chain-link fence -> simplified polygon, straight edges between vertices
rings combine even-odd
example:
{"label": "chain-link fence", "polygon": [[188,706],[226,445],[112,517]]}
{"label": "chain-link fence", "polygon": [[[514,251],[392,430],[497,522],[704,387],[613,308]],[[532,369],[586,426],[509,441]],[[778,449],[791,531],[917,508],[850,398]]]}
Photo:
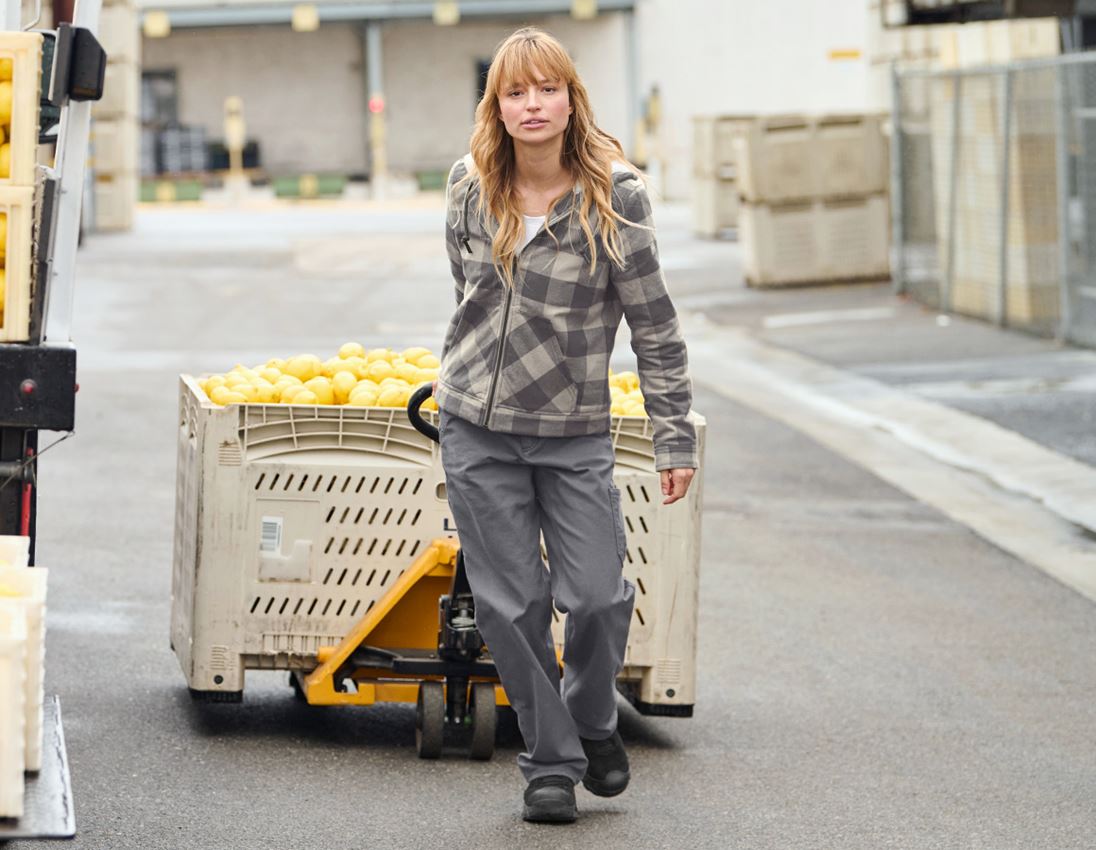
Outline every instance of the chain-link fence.
{"label": "chain-link fence", "polygon": [[986,68],[945,71],[903,71],[895,74],[893,155],[895,288],[935,308],[974,316],[1040,334],[1096,347],[1096,52]]}

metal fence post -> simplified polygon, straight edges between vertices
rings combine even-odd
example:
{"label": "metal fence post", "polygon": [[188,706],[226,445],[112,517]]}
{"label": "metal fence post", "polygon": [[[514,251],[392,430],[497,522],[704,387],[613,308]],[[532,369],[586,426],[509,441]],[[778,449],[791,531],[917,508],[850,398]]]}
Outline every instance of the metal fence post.
{"label": "metal fence post", "polygon": [[1069,211],[1070,205],[1069,154],[1070,112],[1067,80],[1068,66],[1059,65],[1056,73],[1057,91],[1056,105],[1057,119],[1056,168],[1057,173],[1059,265],[1059,322],[1056,334],[1057,341],[1066,341],[1070,335],[1072,319],[1072,293],[1071,266],[1072,240]]}
{"label": "metal fence post", "polygon": [[891,72],[892,105],[891,136],[891,199],[892,249],[891,253],[893,290],[897,295],[906,291],[904,245],[905,241],[904,176],[902,157],[902,80],[896,65],[892,64]]}
{"label": "metal fence post", "polygon": [[956,234],[957,225],[956,221],[958,186],[958,173],[960,146],[960,102],[962,94],[962,76],[960,72],[952,71],[954,99],[952,113],[952,129],[949,197],[948,202],[947,264],[942,280],[939,309],[949,313],[951,306],[951,296],[954,278]]}
{"label": "metal fence post", "polygon": [[1007,292],[1009,235],[1008,231],[1009,217],[1011,173],[1010,174],[1013,68],[1007,67],[1003,72],[1000,98],[1002,107],[1001,122],[1002,144],[999,231],[999,274],[995,316],[997,325],[1007,325]]}

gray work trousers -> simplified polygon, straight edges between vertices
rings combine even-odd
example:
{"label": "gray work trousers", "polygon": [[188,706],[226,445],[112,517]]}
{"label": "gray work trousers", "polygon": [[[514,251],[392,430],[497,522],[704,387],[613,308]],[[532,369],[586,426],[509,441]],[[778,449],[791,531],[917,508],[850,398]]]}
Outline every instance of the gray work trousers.
{"label": "gray work trousers", "polygon": [[[615,678],[622,668],[635,599],[635,586],[622,575],[626,541],[619,491],[613,482],[614,454],[610,433],[569,437],[535,437],[492,431],[441,410],[439,414],[440,445],[448,497],[475,602],[477,626],[489,650],[517,719],[527,749],[516,760],[525,780],[558,773],[580,782],[588,764],[578,736],[602,740],[612,735],[617,725]],[[565,619],[562,686],[551,629],[553,600]],[[546,568],[540,552],[540,531],[544,536],[550,570]]]}

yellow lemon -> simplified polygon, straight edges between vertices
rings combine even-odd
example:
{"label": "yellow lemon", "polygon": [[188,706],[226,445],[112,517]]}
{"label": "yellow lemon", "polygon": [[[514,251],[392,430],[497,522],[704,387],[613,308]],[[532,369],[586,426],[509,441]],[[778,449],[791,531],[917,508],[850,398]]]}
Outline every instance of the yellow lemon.
{"label": "yellow lemon", "polygon": [[351,357],[365,357],[365,349],[361,344],[354,342],[349,342],[342,345],[338,351],[338,357],[342,359],[347,359]]}
{"label": "yellow lemon", "polygon": [[366,377],[373,379],[375,381],[379,382],[385,378],[395,376],[395,371],[390,363],[385,360],[375,360],[370,363],[366,371]]}
{"label": "yellow lemon", "polygon": [[639,381],[638,376],[635,372],[629,371],[617,373],[617,378],[623,388],[629,391],[635,389],[639,386]]}
{"label": "yellow lemon", "polygon": [[6,254],[7,230],[7,213],[0,213],[0,253]]}
{"label": "yellow lemon", "polygon": [[280,378],[282,378],[282,374],[280,370],[274,367],[265,367],[258,371],[258,373],[261,378],[269,383],[273,384],[277,383]]}
{"label": "yellow lemon", "polygon": [[377,405],[377,394],[368,390],[363,390],[353,394],[348,400],[348,405],[352,406],[371,407]]}
{"label": "yellow lemon", "polygon": [[360,358],[334,358],[329,369],[325,369],[325,375],[332,378],[340,372],[353,375],[356,379],[358,370],[366,362]]}
{"label": "yellow lemon", "polygon": [[12,112],[13,84],[11,79],[0,81],[0,123],[7,125],[11,123]]}
{"label": "yellow lemon", "polygon": [[368,363],[371,363],[382,360],[386,361],[393,355],[391,349],[385,348],[376,348],[368,351],[365,356]]}
{"label": "yellow lemon", "polygon": [[322,363],[322,369],[319,375],[331,378],[336,370],[336,364],[341,364],[341,359],[336,356],[335,357],[329,358]]}
{"label": "yellow lemon", "polygon": [[279,358],[271,358],[264,364],[268,367],[276,369],[280,371],[284,371],[286,364],[286,360]]}
{"label": "yellow lemon", "polygon": [[247,376],[239,372],[232,371],[226,374],[224,378],[226,387],[234,388],[239,385],[249,383]]}
{"label": "yellow lemon", "polygon": [[5,178],[10,177],[10,159],[11,157],[10,144],[6,142],[0,146],[0,177]]}
{"label": "yellow lemon", "polygon": [[306,388],[304,388],[294,396],[292,404],[313,405],[320,403],[315,393]]}
{"label": "yellow lemon", "polygon": [[436,401],[432,396],[422,403],[421,408],[429,409],[435,411],[439,410]]}
{"label": "yellow lemon", "polygon": [[402,358],[407,362],[417,365],[420,357],[430,354],[430,350],[424,347],[412,347],[405,350],[401,353]]}
{"label": "yellow lemon", "polygon": [[250,383],[242,383],[233,388],[234,392],[244,397],[249,402],[258,402],[258,388]]}
{"label": "yellow lemon", "polygon": [[301,384],[293,384],[285,387],[281,390],[279,398],[281,403],[289,404],[293,403],[295,396],[301,392],[306,391],[306,388]]}
{"label": "yellow lemon", "polygon": [[299,379],[303,382],[322,374],[323,365],[319,358],[313,355],[299,355],[289,359],[282,371]]}
{"label": "yellow lemon", "polygon": [[378,405],[386,407],[393,407],[400,406],[401,402],[400,400],[403,395],[403,388],[390,385],[382,389],[378,398]]}
{"label": "yellow lemon", "polygon": [[335,375],[331,382],[332,384],[336,404],[345,404],[347,401],[351,392],[357,384],[357,380],[354,374],[348,371],[339,371]]}
{"label": "yellow lemon", "polygon": [[374,392],[379,392],[379,385],[370,379],[361,379],[356,384],[352,391],[352,392],[359,389],[366,388]]}
{"label": "yellow lemon", "polygon": [[0,81],[11,81],[13,78],[13,60],[10,58],[0,59]]}
{"label": "yellow lemon", "polygon": [[224,376],[217,374],[207,377],[206,382],[207,394],[217,387],[221,387],[225,386],[225,380]]}
{"label": "yellow lemon", "polygon": [[328,377],[318,376],[305,382],[304,386],[309,390],[315,394],[317,400],[315,403],[330,405],[334,403],[334,392],[331,380]]}
{"label": "yellow lemon", "polygon": [[420,371],[419,367],[411,363],[407,363],[405,362],[397,368],[397,375],[410,383],[416,380]]}
{"label": "yellow lemon", "polygon": [[210,398],[215,404],[224,405],[230,403],[230,397],[238,395],[225,386],[218,386],[213,388],[210,394]]}
{"label": "yellow lemon", "polygon": [[434,354],[427,354],[417,360],[416,363],[420,368],[436,368],[440,367],[440,361]]}
{"label": "yellow lemon", "polygon": [[261,403],[272,403],[277,401],[280,396],[280,390],[276,388],[273,384],[264,381],[255,387],[257,395],[256,400]]}

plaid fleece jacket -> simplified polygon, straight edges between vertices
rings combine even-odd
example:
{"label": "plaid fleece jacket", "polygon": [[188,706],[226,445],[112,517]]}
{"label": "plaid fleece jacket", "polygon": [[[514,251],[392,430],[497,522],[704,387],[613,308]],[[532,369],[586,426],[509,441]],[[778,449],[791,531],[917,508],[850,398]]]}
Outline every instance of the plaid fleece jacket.
{"label": "plaid fleece jacket", "polygon": [[[656,469],[697,467],[696,432],[690,415],[692,395],[686,347],[659,263],[654,231],[620,224],[625,263],[623,270],[609,260],[599,238],[597,270],[590,274],[589,246],[578,221],[579,186],[557,204],[547,225],[559,241],[558,247],[544,226],[518,255],[514,289],[507,288],[491,262],[491,238],[477,212],[478,180],[455,186],[472,165],[470,155],[455,163],[448,178],[446,240],[458,303],[445,335],[435,398],[440,409],[494,431],[539,436],[576,436],[610,431],[609,361],[621,317],[628,321],[645,407],[652,422]],[[652,209],[641,179],[617,163],[613,165],[613,207],[631,222],[652,226]],[[597,213],[591,209],[591,224],[596,235]]]}

